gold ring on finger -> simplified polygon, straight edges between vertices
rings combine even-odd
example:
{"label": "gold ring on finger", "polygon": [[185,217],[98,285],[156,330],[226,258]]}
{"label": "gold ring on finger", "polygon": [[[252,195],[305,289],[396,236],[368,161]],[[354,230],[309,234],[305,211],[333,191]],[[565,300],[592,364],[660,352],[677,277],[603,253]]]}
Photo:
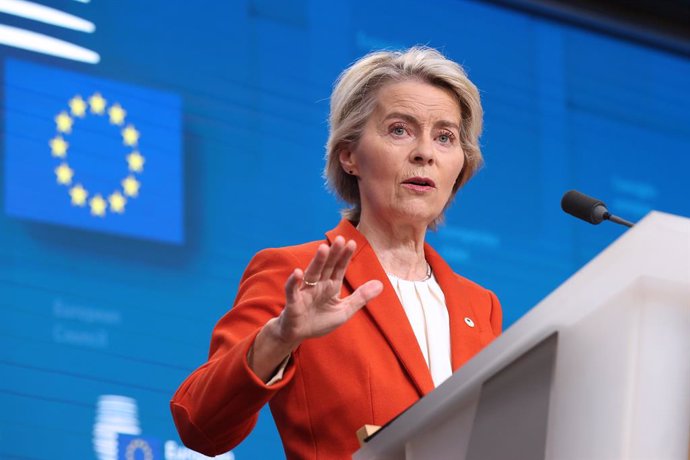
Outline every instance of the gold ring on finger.
{"label": "gold ring on finger", "polygon": [[317,285],[317,283],[315,280],[314,282],[308,281],[305,279],[304,278],[303,283],[308,286],[313,287]]}

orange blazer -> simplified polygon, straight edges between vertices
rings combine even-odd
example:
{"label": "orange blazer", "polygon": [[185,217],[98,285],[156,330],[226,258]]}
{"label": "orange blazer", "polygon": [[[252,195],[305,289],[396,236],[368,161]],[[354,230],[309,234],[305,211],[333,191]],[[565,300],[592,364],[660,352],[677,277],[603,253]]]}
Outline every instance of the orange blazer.
{"label": "orange blazer", "polygon": [[[371,246],[349,221],[343,219],[338,226],[326,234],[329,243],[338,235],[357,241],[357,248],[345,276],[341,296],[348,296],[356,287],[373,278],[384,282],[384,291],[354,315],[347,323],[324,337],[306,340],[294,351],[282,380],[271,386],[265,385],[248,367],[246,355],[257,333],[270,318],[278,316],[285,303],[284,284],[295,266],[305,269],[322,240],[284,248],[263,250],[252,259],[242,278],[233,308],[219,320],[213,332],[208,361],[191,374],[181,385],[171,400],[171,411],[181,439],[188,447],[210,456],[228,452],[249,434],[256,423],[259,410],[269,402],[288,459],[349,459],[358,448],[355,431],[366,424],[383,425],[435,388],[432,378],[405,312]],[[496,337],[501,331],[502,314],[499,302],[492,292],[454,273],[442,258],[427,244],[425,248],[426,257],[444,294],[450,321],[452,368],[456,370]],[[465,318],[473,319],[474,327],[467,325]]]}

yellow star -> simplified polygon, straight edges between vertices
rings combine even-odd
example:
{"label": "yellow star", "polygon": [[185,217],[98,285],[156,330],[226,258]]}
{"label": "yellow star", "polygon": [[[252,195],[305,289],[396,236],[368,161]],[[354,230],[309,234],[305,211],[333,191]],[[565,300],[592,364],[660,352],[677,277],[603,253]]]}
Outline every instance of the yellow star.
{"label": "yellow star", "polygon": [[67,133],[71,133],[72,123],[73,125],[73,120],[66,111],[63,111],[55,117],[55,120],[57,127],[58,132]]}
{"label": "yellow star", "polygon": [[66,163],[62,163],[61,165],[57,167],[54,171],[57,177],[57,183],[64,185],[68,185],[71,183],[74,172]]}
{"label": "yellow star", "polygon": [[116,102],[108,111],[110,119],[110,123],[116,125],[123,125],[126,114],[126,111]]}
{"label": "yellow star", "polygon": [[81,184],[77,184],[77,185],[73,187],[68,191],[71,197],[71,201],[72,205],[80,206],[84,206],[86,202],[86,198],[88,197],[88,192],[83,188]]}
{"label": "yellow star", "polygon": [[49,146],[50,144],[52,156],[60,158],[65,158],[67,150],[69,143],[65,142],[63,138],[58,136],[49,141]]}
{"label": "yellow star", "polygon": [[138,151],[134,151],[126,157],[130,170],[136,172],[140,173],[143,171],[143,167],[145,160],[144,158]]}
{"label": "yellow star", "polygon": [[126,202],[127,201],[125,197],[117,191],[109,196],[108,200],[110,203],[110,208],[112,212],[123,213]]}
{"label": "yellow star", "polygon": [[133,125],[130,124],[122,130],[123,141],[126,146],[135,146],[137,143],[140,135]]}
{"label": "yellow star", "polygon": [[71,99],[68,103],[69,106],[73,115],[82,118],[84,117],[86,110],[86,104],[84,100],[83,100],[79,94]]}
{"label": "yellow star", "polygon": [[107,101],[102,97],[100,93],[96,92],[89,99],[89,103],[91,108],[91,112],[100,115],[104,114]]}
{"label": "yellow star", "polygon": [[131,175],[124,179],[121,183],[124,189],[125,195],[132,197],[138,196],[138,190],[139,192],[140,183]]}
{"label": "yellow star", "polygon": [[90,206],[92,215],[103,217],[105,214],[106,206],[106,202],[100,194],[96,194],[89,202]]}

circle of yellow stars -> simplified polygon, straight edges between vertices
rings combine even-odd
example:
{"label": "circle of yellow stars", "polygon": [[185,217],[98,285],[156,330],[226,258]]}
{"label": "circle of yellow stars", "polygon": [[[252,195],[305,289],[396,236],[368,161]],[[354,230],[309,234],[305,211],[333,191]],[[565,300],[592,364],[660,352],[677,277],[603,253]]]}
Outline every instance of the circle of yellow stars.
{"label": "circle of yellow stars", "polygon": [[[136,176],[143,172],[145,159],[139,151],[138,145],[140,134],[134,125],[126,122],[126,111],[117,101],[108,107],[108,102],[98,91],[85,100],[80,95],[76,95],[68,101],[69,109],[62,111],[55,116],[56,134],[49,142],[51,155],[59,160],[60,164],[54,169],[57,183],[67,187],[72,206],[83,207],[89,206],[91,215],[104,218],[107,212],[122,214],[129,198],[136,198],[139,193],[140,183]],[[65,136],[71,134],[75,120],[85,118],[87,114],[97,116],[108,116],[109,124],[119,128],[124,146],[131,150],[125,157],[128,167],[128,174],[120,183],[121,187],[115,190],[110,194],[93,193],[88,190],[80,183],[74,181],[75,172],[67,162],[69,143],[65,140]]]}

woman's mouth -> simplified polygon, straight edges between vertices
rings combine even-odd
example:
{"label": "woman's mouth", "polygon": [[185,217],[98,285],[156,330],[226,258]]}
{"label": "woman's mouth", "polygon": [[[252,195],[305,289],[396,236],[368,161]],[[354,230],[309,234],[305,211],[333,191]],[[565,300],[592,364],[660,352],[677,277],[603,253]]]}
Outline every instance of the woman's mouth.
{"label": "woman's mouth", "polygon": [[412,177],[403,181],[402,184],[405,188],[412,190],[423,192],[431,190],[435,188],[435,182],[429,178],[421,177]]}

